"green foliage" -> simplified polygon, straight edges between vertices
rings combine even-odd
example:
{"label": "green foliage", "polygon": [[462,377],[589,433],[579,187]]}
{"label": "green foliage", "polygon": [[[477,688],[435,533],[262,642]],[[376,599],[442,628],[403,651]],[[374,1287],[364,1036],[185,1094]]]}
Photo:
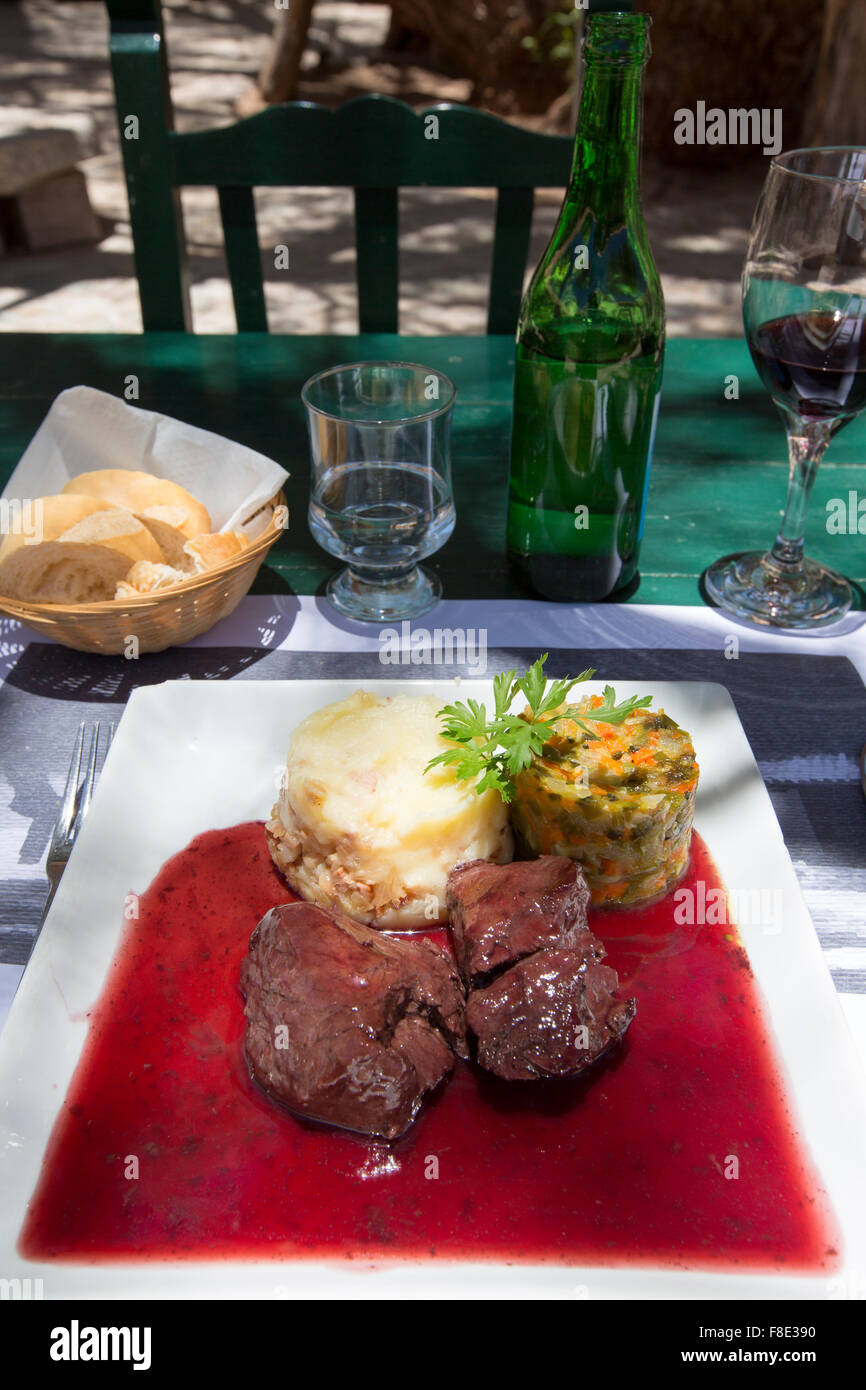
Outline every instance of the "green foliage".
{"label": "green foliage", "polygon": [[544,20],[535,34],[524,36],[522,45],[536,61],[548,65],[564,67],[571,74],[576,64],[577,38],[585,12],[566,0],[562,0],[563,8],[552,11]]}

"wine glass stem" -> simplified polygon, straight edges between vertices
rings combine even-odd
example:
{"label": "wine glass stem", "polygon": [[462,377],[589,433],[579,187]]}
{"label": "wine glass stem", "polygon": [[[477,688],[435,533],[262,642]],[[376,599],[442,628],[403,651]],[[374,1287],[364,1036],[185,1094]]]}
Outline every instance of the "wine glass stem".
{"label": "wine glass stem", "polygon": [[789,482],[784,516],[775,542],[770,553],[772,560],[786,567],[798,566],[802,562],[805,530],[811,490],[819,465],[830,439],[831,429],[829,422],[805,422],[797,420],[788,425],[789,469]]}

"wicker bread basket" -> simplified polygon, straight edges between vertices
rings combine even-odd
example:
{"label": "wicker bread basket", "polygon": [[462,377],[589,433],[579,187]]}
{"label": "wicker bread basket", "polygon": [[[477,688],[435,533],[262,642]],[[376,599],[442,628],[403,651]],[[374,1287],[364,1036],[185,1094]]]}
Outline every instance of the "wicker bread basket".
{"label": "wicker bread basket", "polygon": [[[269,515],[266,526],[249,547],[227,564],[190,579],[179,587],[128,600],[113,600],[73,605],[21,602],[0,595],[0,612],[61,644],[78,650],[108,654],[144,654],[179,645],[204,632],[231,613],[250,588],[268,552],[284,532],[276,509],[285,507],[285,495],[280,491],[265,505]],[[134,653],[130,649],[130,638],[138,639]]]}

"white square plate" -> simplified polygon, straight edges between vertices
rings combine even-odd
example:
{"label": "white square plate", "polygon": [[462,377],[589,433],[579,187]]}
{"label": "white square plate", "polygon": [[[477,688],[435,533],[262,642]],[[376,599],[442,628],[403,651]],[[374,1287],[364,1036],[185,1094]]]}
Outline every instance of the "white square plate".
{"label": "white square plate", "polygon": [[[42,1279],[45,1297],[270,1297],[791,1298],[864,1297],[866,1283],[866,1078],[850,1038],[766,790],[728,692],[718,684],[678,682],[634,685],[617,679],[617,696],[648,693],[692,734],[701,769],[695,821],[729,889],[759,885],[783,905],[781,932],[743,923],[740,930],[764,999],[799,1131],[822,1178],[843,1233],[843,1266],[831,1276],[750,1275],[625,1268],[398,1262],[351,1268],[337,1261],[274,1261],[35,1263],[21,1259],[15,1246],[47,1141],[85,1041],[87,1012],[97,1000],[119,939],[126,894],[144,889],[164,862],[202,831],[265,817],[273,803],[291,730],[316,707],[349,695],[358,683],[341,681],[221,683],[182,681],[136,690],[125,711],[81,834],[0,1040],[0,1269],[5,1277]],[[365,681],[370,690],[436,693],[445,702],[456,694],[452,681]],[[491,683],[463,680],[459,696],[492,700]]]}

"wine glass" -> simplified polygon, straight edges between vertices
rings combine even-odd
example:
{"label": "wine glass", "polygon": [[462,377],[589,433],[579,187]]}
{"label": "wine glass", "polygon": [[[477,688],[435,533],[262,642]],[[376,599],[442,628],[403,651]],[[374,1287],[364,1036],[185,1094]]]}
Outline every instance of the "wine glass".
{"label": "wine glass", "polygon": [[772,161],[755,216],[743,277],[743,308],[746,337],[755,366],[782,415],[788,438],[790,472],[786,509],[776,540],[769,552],[747,552],[719,559],[704,573],[706,592],[717,605],[740,618],[761,625],[802,629],[820,628],[842,617],[853,602],[848,582],[833,570],[805,557],[803,551],[809,496],[820,461],[833,435],[866,406],[866,147],[827,147],[786,152]]}
{"label": "wine glass", "polygon": [[417,563],[442,547],[455,528],[450,461],[450,427],[456,391],[450,379],[440,372],[413,363],[372,361],[337,366],[312,376],[302,388],[311,448],[312,482],[308,516],[311,533],[320,546],[349,566],[328,580],[328,598],[341,613],[354,619],[380,622],[417,617],[432,607],[442,595],[440,580]]}

